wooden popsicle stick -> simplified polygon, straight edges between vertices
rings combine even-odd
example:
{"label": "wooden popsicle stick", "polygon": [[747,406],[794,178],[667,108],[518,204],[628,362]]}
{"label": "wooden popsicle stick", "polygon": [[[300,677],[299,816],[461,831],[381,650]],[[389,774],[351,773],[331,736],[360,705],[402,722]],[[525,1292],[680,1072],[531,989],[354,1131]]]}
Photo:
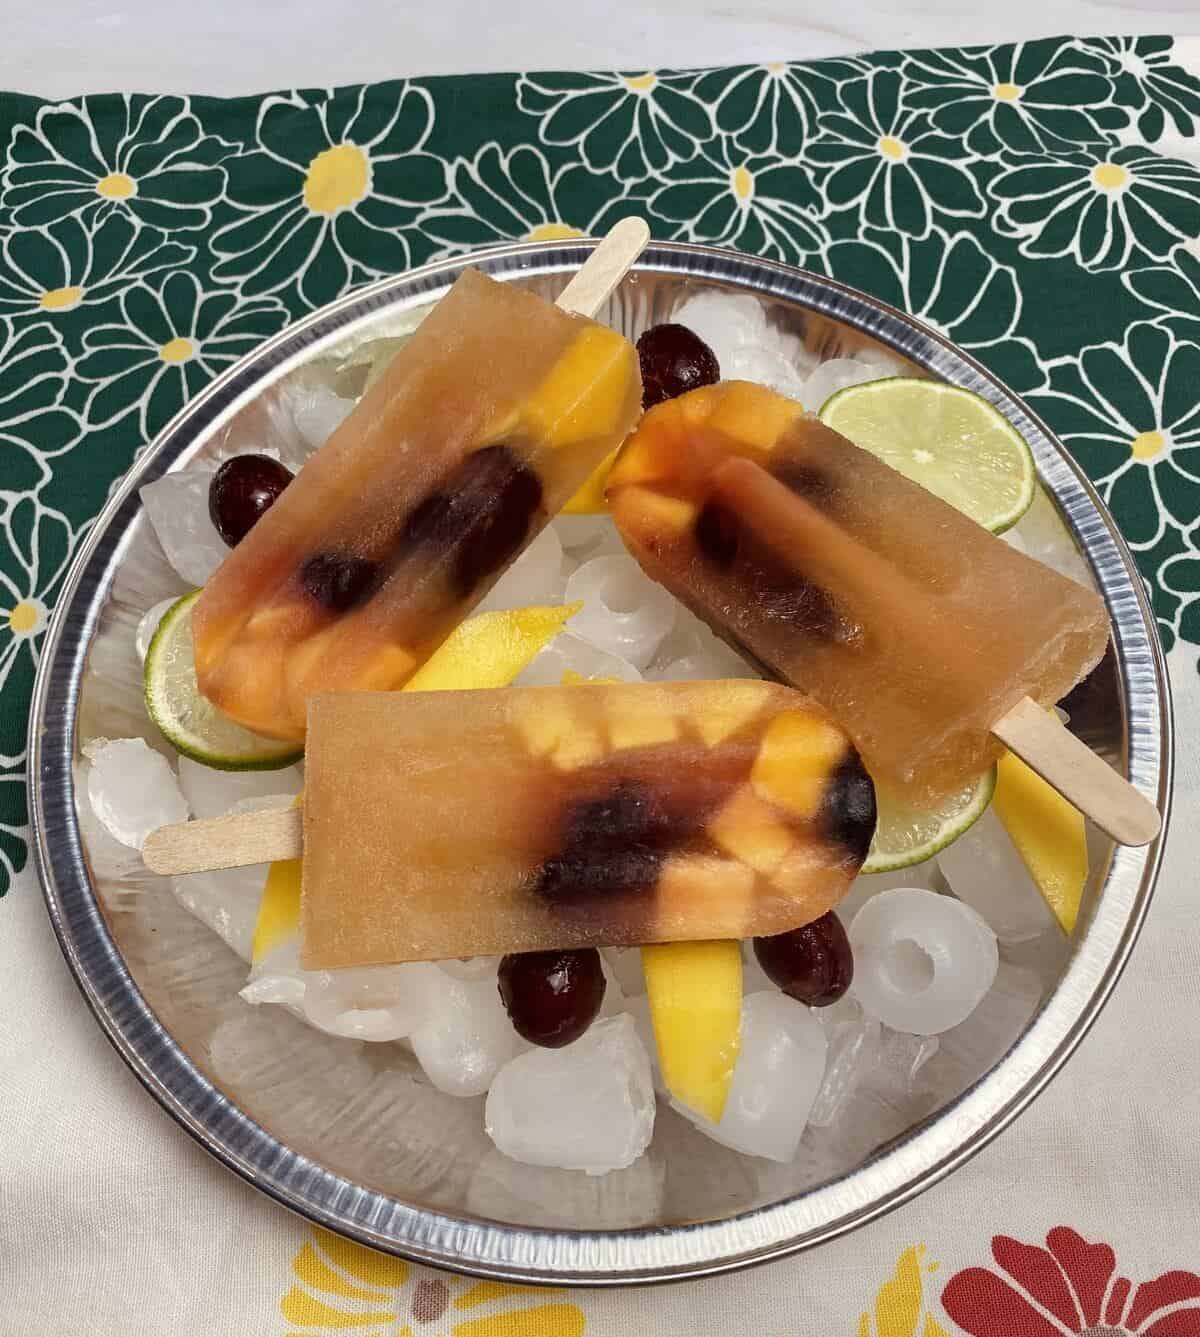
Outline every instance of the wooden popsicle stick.
{"label": "wooden popsicle stick", "polygon": [[591,317],[597,313],[645,248],[650,239],[649,227],[643,219],[632,216],[621,220],[613,226],[558,297],[556,305],[565,311]]}
{"label": "wooden popsicle stick", "polygon": [[160,827],[147,838],[142,850],[143,862],[152,873],[175,875],[260,864],[301,857],[303,845],[303,813],[301,807],[290,805],[285,808],[260,810]]}
{"label": "wooden popsicle stick", "polygon": [[1045,709],[1026,696],[992,726],[991,732],[1057,791],[1114,840],[1123,845],[1142,846],[1154,840],[1161,828],[1161,816],[1154,805],[1106,762],[1068,730],[1054,713]]}

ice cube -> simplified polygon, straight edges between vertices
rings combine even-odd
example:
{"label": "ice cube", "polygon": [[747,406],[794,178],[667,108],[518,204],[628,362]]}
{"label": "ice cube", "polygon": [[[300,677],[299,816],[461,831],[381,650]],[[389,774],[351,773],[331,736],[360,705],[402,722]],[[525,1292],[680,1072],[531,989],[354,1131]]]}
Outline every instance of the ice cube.
{"label": "ice cube", "polygon": [[629,1014],[595,1023],[580,1039],[562,1049],[534,1049],[511,1060],[495,1075],[485,1107],[485,1128],[499,1151],[522,1163],[602,1174],[632,1165],[648,1146],[654,1129],[655,1102],[650,1063]]}
{"label": "ice cube", "polygon": [[541,651],[515,681],[517,686],[557,686],[563,683],[565,674],[577,674],[585,680],[611,678],[623,682],[636,682],[641,680],[641,673],[626,660],[567,632],[562,632]]}
{"label": "ice cube", "polygon": [[88,797],[94,814],[113,838],[130,848],[141,849],[148,835],[160,826],[187,820],[189,810],[171,765],[163,755],[150,748],[143,739],[96,740],[83,749],[91,764],[87,779]]}
{"label": "ice cube", "polygon": [[195,588],[205,584],[229,551],[212,522],[208,507],[209,487],[215,468],[196,465],[181,471],[170,473],[140,489],[140,497],[151,524],[169,562],[180,577]]}
{"label": "ice cube", "polygon": [[487,1092],[498,1070],[525,1047],[512,1025],[500,997],[495,979],[487,976],[477,980],[460,980],[432,966],[424,978],[423,1019],[410,1035],[411,1044],[424,1072],[436,1088],[454,1096],[472,1096]]}
{"label": "ice cube", "polygon": [[802,402],[809,368],[805,360],[798,363],[795,350],[784,350],[770,344],[742,345],[721,363],[723,376],[727,379],[749,380],[765,386],[781,394]]}
{"label": "ice cube", "polygon": [[500,960],[498,957],[479,956],[471,958],[441,961],[437,963],[438,967],[453,978],[468,981],[487,979],[495,980]]}
{"label": "ice cube", "polygon": [[690,296],[671,314],[670,322],[684,325],[703,340],[716,355],[723,375],[728,378],[735,374],[732,370],[739,350],[749,345],[763,344],[768,338],[766,313],[762,303],[757,297],[718,290],[706,290]]}
{"label": "ice cube", "polygon": [[1041,487],[1035,489],[1034,499],[1029,508],[1014,527],[1005,533],[1004,538],[1011,545],[1070,579],[1093,588],[1095,583],[1090,566],[1081,554],[1054,503]]}
{"label": "ice cube", "polygon": [[878,1060],[880,1045],[880,1026],[878,1020],[868,1015],[856,999],[847,995],[831,1006],[813,1010],[827,1038],[827,1057],[823,1081],[809,1116],[809,1123],[816,1127],[829,1126],[837,1120],[860,1082]]}
{"label": "ice cube", "polygon": [[276,796],[284,804],[303,788],[303,776],[298,766],[266,771],[222,771],[182,756],[179,760],[179,785],[194,817],[204,819],[225,815],[243,799]]}
{"label": "ice cube", "polygon": [[588,514],[572,514],[560,513],[552,523],[564,550],[576,563],[601,555],[619,555],[626,551],[612,518],[608,513]]}
{"label": "ice cube", "polygon": [[139,620],[135,633],[135,647],[139,660],[144,663],[150,643],[164,615],[179,599],[175,596],[160,601],[151,607]]}
{"label": "ice cube", "polygon": [[858,876],[836,908],[838,915],[847,926],[861,908],[878,893],[898,887],[915,887],[938,889],[938,868],[936,859],[931,858],[918,864],[890,872]]}
{"label": "ice cube", "polygon": [[764,991],[775,991],[778,987],[763,970],[753,949],[753,939],[743,940],[743,996]]}
{"label": "ice cube", "polygon": [[510,1223],[563,1229],[616,1230],[657,1224],[661,1219],[666,1167],[662,1157],[652,1150],[628,1166],[603,1175],[524,1164],[494,1149],[485,1156],[472,1179],[467,1196],[467,1208],[473,1214]]}
{"label": "ice cube", "polygon": [[[293,422],[309,453],[314,452],[324,444],[355,407],[355,400],[338,396],[334,390],[311,375],[306,378],[293,378],[289,384],[288,404]],[[304,460],[291,461],[285,458],[290,467],[298,468]]]}
{"label": "ice cube", "polygon": [[979,913],[992,929],[1001,943],[1012,944],[1029,941],[1055,928],[1056,921],[996,813],[990,807],[971,828],[937,855],[937,861],[953,894]]}
{"label": "ice cube", "polygon": [[508,568],[477,607],[475,612],[482,612],[562,603],[566,583],[563,548],[553,526],[546,526]]}
{"label": "ice cube", "polygon": [[85,759],[73,766],[75,803],[82,845],[98,890],[109,908],[118,909],[143,886],[155,884],[159,879],[147,871],[138,851],[115,839],[95,813],[88,794],[88,783],[92,764]]}
{"label": "ice cube", "polygon": [[811,1010],[778,991],[754,993],[743,1001],[740,1051],[722,1120],[716,1125],[673,1101],[674,1106],[712,1139],[739,1152],[785,1163],[792,1159],[823,1081],[827,1047],[825,1033]]}
{"label": "ice cube", "polygon": [[245,961],[250,962],[254,932],[265,879],[266,871],[261,865],[242,868],[199,873],[178,877],[172,881],[172,890],[179,903],[209,927]]}
{"label": "ice cube", "polygon": [[427,1015],[427,975],[433,968],[423,963],[369,966],[329,971],[306,971],[298,964],[299,937],[283,942],[255,966],[240,996],[250,1004],[280,1004],[316,1028],[331,1035],[372,1042],[387,1042],[407,1037]]}
{"label": "ice cube", "polygon": [[808,376],[800,399],[809,412],[818,413],[829,398],[840,390],[851,386],[881,379],[882,373],[879,368],[857,358],[834,358],[819,364]]}
{"label": "ice cube", "polygon": [[640,670],[647,665],[671,629],[678,604],[669,593],[646,576],[633,558],[626,556],[608,556],[591,559],[578,568],[567,582],[565,596],[567,602],[582,601],[584,606],[571,620],[571,633],[610,653],[621,656]]}
{"label": "ice cube", "polygon": [[855,916],[847,931],[856,961],[852,989],[864,1008],[893,1029],[924,1035],[939,1034],[965,1021],[992,985],[998,965],[996,936],[977,912],[956,899],[921,888],[896,888],[876,894]]}
{"label": "ice cube", "polygon": [[893,1094],[898,1104],[913,1097],[918,1076],[927,1063],[936,1055],[940,1046],[939,1036],[923,1035],[897,1031],[884,1027],[880,1031],[874,1071],[871,1076],[872,1084],[884,1094]]}
{"label": "ice cube", "polygon": [[650,1061],[653,1087],[657,1091],[666,1095],[667,1089],[662,1076],[657,1047],[657,1041],[653,1026],[648,996],[643,993],[628,997],[625,1001],[625,1012],[632,1019],[639,1039]]}
{"label": "ice cube", "polygon": [[758,676],[754,669],[736,652],[686,609],[680,606],[671,632],[660,647],[645,675],[650,680],[672,681],[677,680],[707,680]]}
{"label": "ice cube", "polygon": [[613,975],[626,999],[646,994],[647,988],[639,948],[610,948],[601,948],[601,953],[608,971]]}

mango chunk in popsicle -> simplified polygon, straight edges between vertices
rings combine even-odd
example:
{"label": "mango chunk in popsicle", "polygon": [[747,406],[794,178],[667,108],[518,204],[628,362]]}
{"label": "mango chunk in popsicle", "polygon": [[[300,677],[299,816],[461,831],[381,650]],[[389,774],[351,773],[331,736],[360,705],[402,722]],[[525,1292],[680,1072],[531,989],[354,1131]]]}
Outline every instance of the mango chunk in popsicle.
{"label": "mango chunk in popsicle", "polygon": [[[743,681],[594,685],[481,691],[319,694],[311,700],[306,768],[302,909],[303,965],[311,969],[576,947],[744,937],[781,932],[817,918],[841,899],[866,856],[875,824],[874,787],[848,737],[799,693],[777,684]],[[782,768],[804,777],[800,785],[780,785]],[[724,725],[717,733],[703,727],[713,717]]]}

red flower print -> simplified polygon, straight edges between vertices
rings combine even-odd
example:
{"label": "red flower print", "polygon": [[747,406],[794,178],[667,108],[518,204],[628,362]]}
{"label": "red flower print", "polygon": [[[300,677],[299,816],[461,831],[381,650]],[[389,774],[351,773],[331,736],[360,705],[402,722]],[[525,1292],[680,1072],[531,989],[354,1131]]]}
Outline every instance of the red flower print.
{"label": "red flower print", "polygon": [[951,1277],[941,1297],[947,1314],[973,1337],[1121,1337],[1132,1333],[1144,1337],[1200,1337],[1200,1276],[1186,1271],[1170,1271],[1137,1286],[1117,1274],[1116,1255],[1108,1244],[1090,1243],[1070,1228],[1058,1227],[1049,1232],[1044,1248],[1001,1235],[993,1237],[992,1252],[998,1268],[969,1267]]}

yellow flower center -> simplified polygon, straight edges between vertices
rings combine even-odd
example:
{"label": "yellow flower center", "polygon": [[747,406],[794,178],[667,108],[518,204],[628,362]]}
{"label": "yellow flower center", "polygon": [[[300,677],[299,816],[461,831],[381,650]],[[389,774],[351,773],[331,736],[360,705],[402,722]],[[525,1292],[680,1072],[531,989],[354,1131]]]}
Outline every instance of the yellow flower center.
{"label": "yellow flower center", "polygon": [[1010,82],[999,82],[993,88],[993,95],[998,101],[1011,102],[1018,100],[1022,91],[1020,87]]}
{"label": "yellow flower center", "polygon": [[731,174],[731,185],[734,193],[739,200],[746,201],[752,197],[754,189],[754,179],[748,168],[739,165]]}
{"label": "yellow flower center", "polygon": [[160,359],[170,364],[178,364],[188,361],[195,353],[195,347],[190,339],[183,337],[175,337],[160,347],[159,352]]}
{"label": "yellow flower center", "polygon": [[525,235],[528,241],[545,242],[562,241],[585,236],[584,231],[571,225],[560,222],[547,222],[534,227]]}
{"label": "yellow flower center", "polygon": [[630,90],[638,93],[651,91],[657,84],[657,75],[648,72],[637,76],[624,77],[624,82]]}
{"label": "yellow flower center", "polygon": [[765,67],[768,72],[774,75],[778,75],[786,71],[787,65],[782,62],[769,62]]}
{"label": "yellow flower center", "polygon": [[885,157],[894,161],[901,161],[908,152],[907,147],[902,141],[892,136],[883,136],[878,142],[878,151]]}
{"label": "yellow flower center", "polygon": [[27,601],[23,601],[15,606],[10,613],[8,619],[10,630],[18,634],[27,634],[36,628],[39,618],[39,611],[36,605]]}
{"label": "yellow flower center", "polygon": [[84,290],[81,286],[67,286],[43,292],[39,300],[39,304],[43,310],[55,311],[68,309],[75,306],[82,297]]}
{"label": "yellow flower center", "polygon": [[1109,162],[1104,162],[1095,167],[1092,173],[1092,179],[1098,188],[1109,191],[1121,188],[1128,182],[1130,174],[1123,166]]}
{"label": "yellow flower center", "polygon": [[364,151],[354,144],[342,143],[321,152],[310,162],[303,189],[303,200],[313,214],[331,215],[354,205],[367,195],[370,185],[370,163]]}
{"label": "yellow flower center", "polygon": [[1163,432],[1156,430],[1139,433],[1130,444],[1130,450],[1133,457],[1138,460],[1145,461],[1152,459],[1158,455],[1166,448],[1167,442]]}
{"label": "yellow flower center", "polygon": [[107,175],[98,181],[95,188],[98,194],[107,199],[116,200],[123,200],[129,198],[137,193],[137,184],[135,180],[125,173],[115,172]]}

